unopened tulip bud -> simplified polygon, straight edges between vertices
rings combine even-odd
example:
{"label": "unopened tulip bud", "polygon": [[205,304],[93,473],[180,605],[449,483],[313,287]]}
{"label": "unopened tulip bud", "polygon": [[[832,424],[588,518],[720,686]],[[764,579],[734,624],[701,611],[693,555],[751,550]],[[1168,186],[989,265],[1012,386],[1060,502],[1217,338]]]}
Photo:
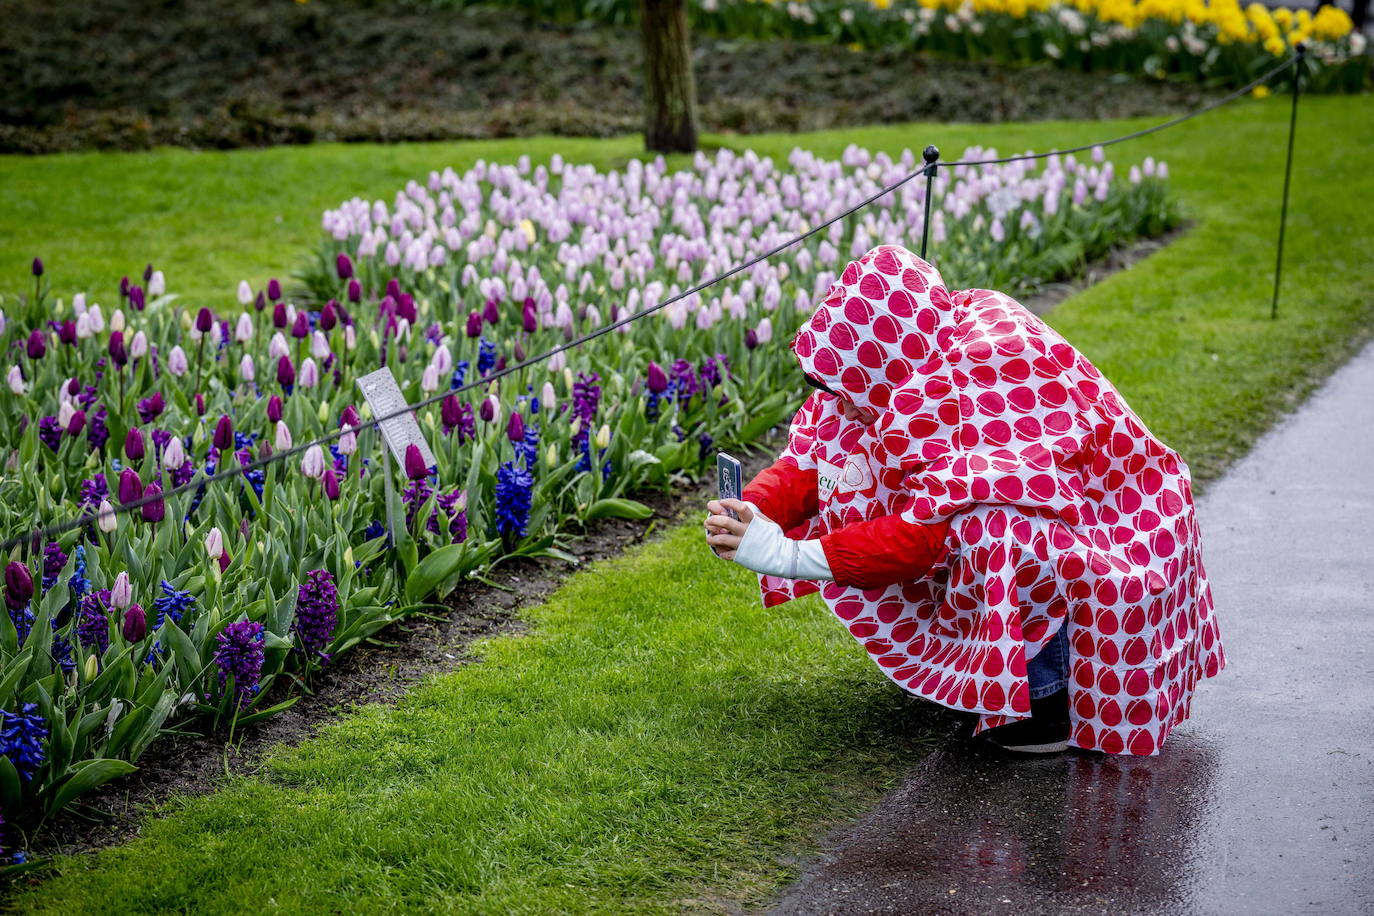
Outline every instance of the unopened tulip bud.
{"label": "unopened tulip bud", "polygon": [[302,339],[310,335],[310,327],[308,318],[304,310],[296,313],[291,326],[291,334],[293,338]]}
{"label": "unopened tulip bud", "polygon": [[282,420],[283,414],[283,404],[279,395],[272,395],[268,401],[266,412],[269,421],[276,423]]}
{"label": "unopened tulip bud", "polygon": [[213,437],[213,444],[217,451],[224,452],[232,448],[234,444],[234,438],[232,422],[231,418],[226,413],[217,421]]}
{"label": "unopened tulip bud", "polygon": [[121,571],[116,577],[110,591],[110,603],[112,607],[120,609],[127,609],[132,602],[132,590],[130,578],[126,571]]}
{"label": "unopened tulip bud", "polygon": [[196,318],[196,328],[202,333],[207,333],[213,329],[214,325],[214,315],[208,307],[202,307],[199,311]]}
{"label": "unopened tulip bud", "polygon": [[550,467],[556,467],[558,463],[558,451],[556,443],[550,443],[546,451],[546,458],[547,462]]}
{"label": "unopened tulip bud", "polygon": [[350,324],[345,327],[344,336],[346,350],[353,351],[357,346],[356,333],[353,325]]}
{"label": "unopened tulip bud", "polygon": [[97,511],[97,525],[101,531],[108,534],[114,532],[117,527],[117,517],[113,510],[112,506],[108,500],[102,500]]}
{"label": "unopened tulip bud", "polygon": [[237,320],[235,330],[235,338],[238,343],[247,343],[253,340],[254,336],[254,326],[252,318],[249,313],[245,312],[240,314]]}
{"label": "unopened tulip bud", "polygon": [[608,424],[603,424],[596,434],[595,440],[595,444],[598,449],[606,448],[610,444],[611,432]]}
{"label": "unopened tulip bud", "polygon": [[309,447],[305,452],[301,461],[301,470],[304,475],[311,478],[317,479],[324,473],[325,463],[323,449],[317,444]]}
{"label": "unopened tulip bud", "polygon": [[282,292],[280,282],[275,278],[271,278],[268,283],[267,290],[267,296],[273,303],[282,298]]}
{"label": "unopened tulip bud", "polygon": [[333,468],[329,468],[324,473],[321,478],[323,490],[327,498],[331,501],[337,500],[340,496],[341,489],[339,479],[336,472]]}
{"label": "unopened tulip bud", "polygon": [[423,457],[417,445],[412,443],[407,446],[404,465],[407,477],[412,480],[420,480],[428,476],[429,471],[425,465]]}
{"label": "unopened tulip bud", "polygon": [[360,282],[355,278],[349,280],[347,288],[347,297],[350,302],[359,302],[361,298],[362,290]]}
{"label": "unopened tulip bud", "polygon": [[118,495],[119,501],[123,504],[129,504],[137,501],[142,497],[144,490],[140,477],[134,469],[125,467],[122,471],[119,482]]}
{"label": "unopened tulip bud", "polygon": [[168,354],[167,365],[168,371],[174,375],[179,377],[185,375],[189,368],[189,364],[187,356],[185,352],[180,345],[175,345]]}
{"label": "unopened tulip bud", "polygon": [[347,253],[339,253],[336,258],[336,272],[341,280],[350,279],[354,273],[352,260]]}
{"label": "unopened tulip bud", "polygon": [[523,441],[525,434],[524,423],[521,414],[517,411],[513,411],[509,419],[507,429],[507,436],[512,442]]}
{"label": "unopened tulip bud", "polygon": [[207,555],[212,559],[217,559],[224,553],[223,535],[220,529],[216,526],[211,528],[207,534],[204,542]]}
{"label": "unopened tulip bud", "polygon": [[144,492],[144,498],[152,497],[151,501],[144,503],[140,508],[143,519],[151,523],[160,523],[165,517],[165,504],[163,499],[156,497],[161,497],[163,489],[160,483],[153,481],[147,487]]}
{"label": "unopened tulip bud", "polygon": [[35,257],[33,260],[31,268],[33,276],[40,277],[44,274],[44,266],[41,258]]}
{"label": "unopened tulip bud", "polygon": [[19,610],[25,607],[33,596],[34,586],[31,572],[26,565],[17,561],[11,561],[7,566],[5,572],[5,599],[9,607],[14,610]]}
{"label": "unopened tulip bud", "polygon": [[85,428],[87,419],[85,411],[81,410],[75,410],[65,429],[71,437],[76,437],[80,435]]}
{"label": "unopened tulip bud", "polygon": [[143,435],[138,427],[133,427],[128,431],[124,445],[124,451],[127,458],[131,461],[139,461],[145,456],[145,443]]}
{"label": "unopened tulip bud", "polygon": [[26,343],[26,352],[29,358],[35,360],[42,359],[46,353],[46,340],[43,334],[40,330],[36,329],[30,333]]}
{"label": "unopened tulip bud", "polygon": [[100,668],[99,665],[99,659],[95,653],[88,655],[84,664],[84,673],[87,681],[93,680],[98,676]]}
{"label": "unopened tulip bud", "polygon": [[133,604],[125,611],[123,616],[122,635],[128,642],[135,643],[141,640],[145,636],[147,627],[145,612],[139,604]]}
{"label": "unopened tulip bud", "polygon": [[291,360],[288,356],[283,356],[278,360],[277,373],[277,381],[284,389],[290,386],[294,385],[296,375],[294,366]]}
{"label": "unopened tulip bud", "polygon": [[668,386],[669,382],[664,370],[651,360],[647,367],[646,376],[646,387],[652,392],[656,394],[661,394]]}
{"label": "unopened tulip bud", "polygon": [[289,450],[292,446],[292,437],[289,429],[283,421],[277,421],[275,429],[275,437],[274,442],[275,448],[279,451]]}

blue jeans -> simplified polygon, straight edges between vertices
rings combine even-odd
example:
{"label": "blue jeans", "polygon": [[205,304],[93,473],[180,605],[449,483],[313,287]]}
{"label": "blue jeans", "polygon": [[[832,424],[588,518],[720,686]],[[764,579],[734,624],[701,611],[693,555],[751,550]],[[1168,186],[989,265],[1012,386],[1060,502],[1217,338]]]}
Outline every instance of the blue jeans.
{"label": "blue jeans", "polygon": [[1068,624],[1067,619],[1062,622],[1058,631],[1027,664],[1027,675],[1031,700],[1044,698],[1066,687],[1069,674],[1069,646],[1067,634]]}

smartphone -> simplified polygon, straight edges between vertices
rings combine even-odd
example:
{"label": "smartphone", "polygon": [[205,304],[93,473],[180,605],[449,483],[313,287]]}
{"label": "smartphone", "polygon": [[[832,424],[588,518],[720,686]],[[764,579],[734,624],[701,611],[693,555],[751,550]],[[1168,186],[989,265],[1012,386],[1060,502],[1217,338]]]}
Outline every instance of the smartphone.
{"label": "smartphone", "polygon": [[[721,498],[742,499],[742,468],[739,460],[721,451],[718,455],[718,491]],[[727,514],[738,521],[738,513],[733,510],[726,509]]]}

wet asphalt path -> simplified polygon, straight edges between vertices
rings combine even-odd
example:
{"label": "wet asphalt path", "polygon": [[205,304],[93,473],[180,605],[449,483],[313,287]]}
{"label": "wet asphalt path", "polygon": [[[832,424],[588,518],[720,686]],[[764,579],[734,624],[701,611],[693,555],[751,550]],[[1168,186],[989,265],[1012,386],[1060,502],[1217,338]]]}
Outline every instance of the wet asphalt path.
{"label": "wet asphalt path", "polygon": [[1129,758],[1073,753],[1051,759],[1006,761],[953,738],[928,758],[863,821],[838,831],[778,905],[778,913],[1374,913],[1374,344],[1339,372],[1295,415],[1270,432],[1198,505],[1205,557],[1229,663],[1221,677],[1203,682],[1194,701],[1192,719],[1174,732],[1159,758]]}

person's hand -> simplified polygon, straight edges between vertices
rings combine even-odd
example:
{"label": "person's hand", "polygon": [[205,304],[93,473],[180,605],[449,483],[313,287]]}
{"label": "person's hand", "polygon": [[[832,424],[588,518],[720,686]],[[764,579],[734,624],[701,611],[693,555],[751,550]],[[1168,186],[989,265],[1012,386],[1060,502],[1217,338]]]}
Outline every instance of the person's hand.
{"label": "person's hand", "polygon": [[[726,560],[734,560],[739,545],[747,528],[754,518],[754,511],[751,505],[741,500],[728,498],[709,501],[707,505],[709,515],[705,521],[706,541],[716,555]],[[733,510],[740,516],[738,520],[731,518],[725,510]]]}

